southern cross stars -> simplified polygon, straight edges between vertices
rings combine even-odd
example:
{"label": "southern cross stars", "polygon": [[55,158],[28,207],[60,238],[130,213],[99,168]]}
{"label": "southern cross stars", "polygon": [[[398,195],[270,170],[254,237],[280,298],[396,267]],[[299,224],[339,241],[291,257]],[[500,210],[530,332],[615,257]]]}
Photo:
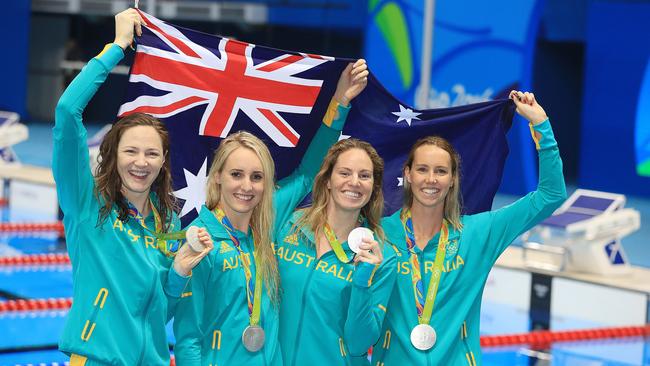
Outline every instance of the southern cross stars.
{"label": "southern cross stars", "polygon": [[415,112],[409,108],[406,108],[400,104],[399,106],[400,110],[399,112],[392,112],[395,116],[399,117],[396,122],[397,123],[398,123],[403,120],[411,127],[412,119],[419,120],[418,116],[422,113]]}
{"label": "southern cross stars", "polygon": [[207,157],[196,175],[185,169],[183,169],[187,185],[186,187],[173,192],[176,197],[185,200],[180,214],[180,218],[195,209],[198,214],[202,206],[205,202],[206,196],[207,170]]}

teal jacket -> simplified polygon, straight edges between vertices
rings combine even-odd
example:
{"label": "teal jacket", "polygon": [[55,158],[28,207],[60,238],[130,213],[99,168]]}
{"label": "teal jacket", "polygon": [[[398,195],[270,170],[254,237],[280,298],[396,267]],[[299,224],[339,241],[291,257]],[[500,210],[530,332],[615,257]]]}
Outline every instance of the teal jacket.
{"label": "teal jacket", "polygon": [[[265,287],[262,292],[260,323],[265,332],[265,345],[260,351],[252,353],[245,349],[242,343],[242,333],[249,323],[245,276],[240,257],[226,230],[205,205],[191,225],[205,228],[211,235],[216,248],[194,268],[191,281],[191,294],[183,298],[178,306],[174,322],[174,331],[177,341],[174,350],[177,366],[200,365],[282,365],[282,355],[278,341],[279,314],[277,304],[272,304]],[[332,126],[321,125],[296,171],[278,183],[279,187],[274,194],[275,221],[274,236],[309,192],[322,160],[330,146],[337,141],[349,108],[338,106],[338,117],[331,122]],[[251,260],[251,272],[254,279],[256,270],[252,258],[254,247],[250,233],[236,232],[242,250]]]}
{"label": "teal jacket", "polygon": [[[276,253],[279,263],[282,291],[280,315],[280,339],[285,365],[291,366],[312,365],[368,365],[367,351],[379,338],[389,298],[396,276],[396,259],[392,249],[384,247],[384,260],[378,267],[364,262],[356,266],[351,263],[342,263],[332,250],[317,258],[314,236],[310,229],[303,227],[298,232],[294,225],[303,213],[299,210],[285,226],[279,238]],[[348,257],[353,258],[353,253],[345,241],[342,245]]]}
{"label": "teal jacket", "polygon": [[[82,112],[110,71],[123,57],[123,50],[117,45],[108,45],[102,53],[88,63],[65,91],[57,104],[54,129],[53,174],[55,178],[59,203],[64,215],[67,248],[71,260],[73,277],[73,302],[59,344],[59,349],[67,354],[74,353],[102,363],[114,365],[169,365],[170,360],[165,328],[169,315],[188,281],[171,270],[172,259],[158,250],[156,240],[133,219],[123,222],[117,218],[116,210],[112,210],[105,221],[99,223],[99,211],[103,203],[94,196],[95,182],[90,170],[86,131],[82,123]],[[144,219],[148,228],[155,228],[153,214]],[[172,227],[179,228],[178,218],[174,215]]]}
{"label": "teal jacket", "polygon": [[[389,366],[414,365],[433,366],[444,365],[473,366],[481,364],[481,357],[479,327],[482,292],[488,275],[497,258],[515,238],[547,217],[566,199],[566,193],[559,151],[549,122],[545,121],[533,128],[543,135],[538,145],[539,163],[539,181],[537,189],[510,205],[497,210],[461,217],[462,231],[450,230],[443,270],[430,324],[437,332],[437,341],[433,348],[427,351],[416,350],[410,343],[410,331],[418,322],[412,285],[410,264],[403,226],[400,218],[401,210],[383,220],[382,224],[397,255],[397,280],[389,304],[389,309],[379,343],[373,348],[372,365]],[[424,285],[426,290],[433,269],[439,233],[427,245],[423,251],[415,247],[423,275]]]}

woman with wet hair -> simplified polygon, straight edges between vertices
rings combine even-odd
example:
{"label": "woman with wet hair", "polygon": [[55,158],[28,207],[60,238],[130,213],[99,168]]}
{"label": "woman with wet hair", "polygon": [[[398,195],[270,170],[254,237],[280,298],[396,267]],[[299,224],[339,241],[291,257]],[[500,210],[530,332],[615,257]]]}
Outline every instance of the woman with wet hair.
{"label": "woman with wet hair", "polygon": [[282,283],[282,293],[280,325],[280,337],[285,365],[368,365],[367,351],[378,339],[395,277],[395,254],[385,250],[381,244],[384,237],[380,222],[383,211],[382,179],[384,168],[383,160],[369,143],[355,139],[338,141],[328,152],[315,179],[312,192],[313,205],[295,212],[278,237],[277,255]]}
{"label": "woman with wet hair", "polygon": [[121,60],[135,33],[141,34],[142,20],[136,10],[130,9],[115,15],[116,39],[87,64],[62,95],[56,107],[54,134],[53,170],[66,233],[66,243],[72,266],[73,280],[73,301],[58,348],[71,356],[70,365],[169,365],[170,357],[165,326],[188,281],[191,269],[212,249],[211,238],[204,232],[197,233],[203,249],[195,252],[188,245],[180,246],[170,233],[180,229],[180,223],[174,211],[169,160],[169,137],[164,124],[149,115],[137,113],[120,119],[106,135],[100,147],[99,160],[95,178],[91,173],[85,127],[82,122],[82,112],[112,69]]}

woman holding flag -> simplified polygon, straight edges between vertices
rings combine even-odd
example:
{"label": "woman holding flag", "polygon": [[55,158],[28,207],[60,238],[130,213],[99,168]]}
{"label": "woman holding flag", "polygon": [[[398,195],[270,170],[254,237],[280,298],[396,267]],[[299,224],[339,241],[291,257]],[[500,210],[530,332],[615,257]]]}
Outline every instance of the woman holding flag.
{"label": "woman holding flag", "polygon": [[315,179],[312,195],[313,203],[309,208],[297,211],[283,229],[278,239],[277,255],[283,287],[280,317],[280,339],[285,365],[368,365],[367,351],[378,339],[395,277],[395,257],[391,252],[384,252],[379,242],[384,238],[380,220],[383,210],[382,180],[384,167],[383,161],[369,143],[354,139],[346,139],[335,144],[327,154]]}
{"label": "woman holding flag", "polygon": [[212,248],[210,237],[204,232],[199,233],[199,251],[194,251],[185,245],[178,249],[177,233],[169,233],[181,225],[174,211],[168,154],[169,140],[165,126],[155,118],[141,113],[132,114],[117,121],[106,135],[100,147],[99,162],[95,177],[91,174],[85,128],[82,122],[82,112],[110,72],[124,56],[124,51],[133,41],[134,33],[141,35],[142,20],[136,10],[130,9],[115,15],[116,39],[87,64],[62,95],[56,107],[54,134],[53,170],[66,233],[66,242],[73,270],[73,302],[59,344],[60,350],[70,355],[71,366],[116,365],[169,365],[170,359],[165,326],[188,281],[190,271]]}
{"label": "woman holding flag", "polygon": [[415,143],[404,166],[404,182],[405,198],[403,208],[382,222],[388,241],[395,249],[398,257],[397,278],[380,341],[373,350],[372,364],[447,365],[480,365],[479,327],[481,296],[489,271],[499,256],[515,238],[550,215],[566,198],[561,159],[548,117],[532,93],[512,91],[509,96],[514,102],[520,115],[529,121],[532,136],[539,155],[539,181],[537,189],[514,203],[498,210],[461,217],[460,188],[460,160],[453,147],[445,139],[435,136],[424,137]]}
{"label": "woman holding flag", "polygon": [[282,365],[282,355],[278,341],[280,295],[280,282],[273,241],[279,228],[283,226],[297,206],[309,192],[319,163],[330,146],[337,141],[350,108],[349,103],[366,87],[368,72],[364,59],[346,67],[339,79],[336,91],[321,125],[307,150],[298,169],[291,175],[278,183],[279,188],[275,190],[273,160],[267,147],[260,139],[247,132],[237,132],[225,138],[216,151],[209,172],[206,203],[191,226],[205,228],[212,236],[216,249],[193,270],[191,292],[180,302],[175,318],[174,331],[177,341],[174,351],[177,365]]}

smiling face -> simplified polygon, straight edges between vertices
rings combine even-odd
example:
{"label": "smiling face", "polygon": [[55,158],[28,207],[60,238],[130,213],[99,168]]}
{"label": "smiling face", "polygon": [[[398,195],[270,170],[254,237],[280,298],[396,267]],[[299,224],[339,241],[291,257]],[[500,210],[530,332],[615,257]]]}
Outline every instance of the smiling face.
{"label": "smiling face", "polygon": [[227,158],[215,182],[221,186],[220,192],[221,192],[220,202],[221,206],[229,217],[237,215],[251,215],[253,210],[263,198],[264,190],[265,176],[262,164],[259,158],[255,152],[248,148],[242,147],[238,147]]}
{"label": "smiling face", "polygon": [[419,147],[415,151],[414,158],[411,165],[406,167],[404,173],[413,196],[413,205],[420,205],[427,208],[438,207],[443,210],[445,199],[450,189],[453,185],[454,178],[452,170],[450,153],[437,146],[427,144]]}
{"label": "smiling face", "polygon": [[165,160],[163,150],[161,137],[153,127],[149,126],[136,126],[125,129],[118,144],[117,157],[117,167],[118,173],[122,181],[122,194],[132,202],[136,197],[144,195],[147,196],[153,183],[158,176]]}
{"label": "smiling face", "polygon": [[372,194],[374,180],[373,175],[373,165],[371,159],[365,151],[357,148],[353,148],[340,154],[333,167],[331,174],[327,183],[327,187],[330,193],[329,198],[328,205],[334,205],[337,209],[347,211],[357,211],[364,207],[370,199]]}

